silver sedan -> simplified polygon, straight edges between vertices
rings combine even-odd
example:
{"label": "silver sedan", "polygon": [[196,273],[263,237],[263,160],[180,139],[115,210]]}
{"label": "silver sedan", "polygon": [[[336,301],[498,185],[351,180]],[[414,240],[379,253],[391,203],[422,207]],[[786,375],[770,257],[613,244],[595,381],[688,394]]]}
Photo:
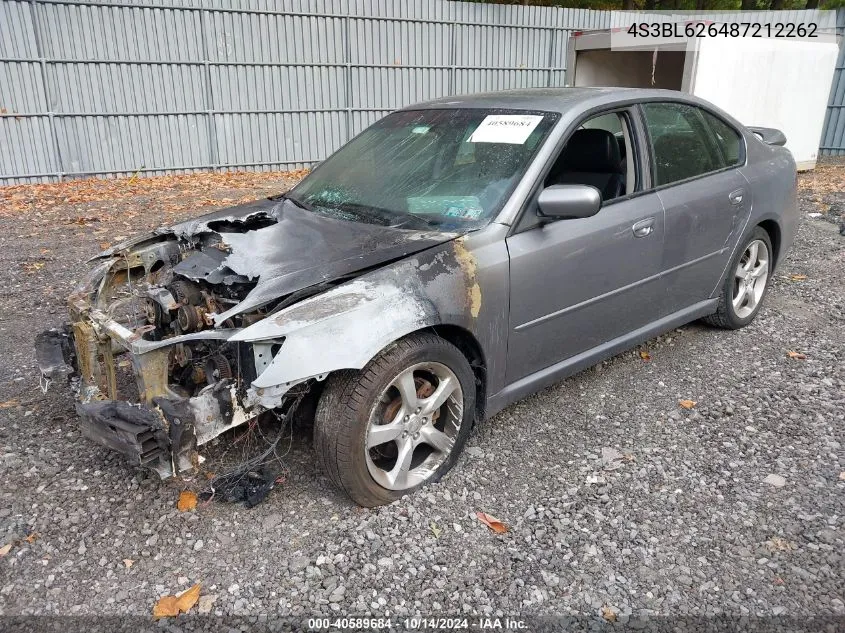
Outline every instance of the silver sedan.
{"label": "silver sedan", "polygon": [[[512,402],[654,336],[698,318],[730,330],[746,326],[760,310],[774,269],[792,244],[798,222],[795,163],[778,130],[746,127],[709,103],[676,91],[566,87],[451,97],[409,107],[384,117],[329,157],[289,193],[155,231],[101,253],[88,280],[70,298],[70,323],[38,338],[38,356],[46,380],[71,375],[79,401],[80,424],[88,437],[167,477],[193,467],[203,443],[268,411],[287,416],[297,406],[313,412],[315,453],[329,478],[362,506],[384,504],[442,477],[454,465],[473,424],[491,417]],[[135,380],[115,379],[119,367],[128,368]]]}

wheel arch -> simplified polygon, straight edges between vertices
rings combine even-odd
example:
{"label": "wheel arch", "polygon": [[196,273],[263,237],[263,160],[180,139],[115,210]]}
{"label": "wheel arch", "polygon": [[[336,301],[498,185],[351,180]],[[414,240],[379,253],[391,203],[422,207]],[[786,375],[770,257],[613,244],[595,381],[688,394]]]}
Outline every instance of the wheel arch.
{"label": "wheel arch", "polygon": [[[371,356],[370,361],[380,353],[398,341],[419,334],[430,333],[454,345],[468,361],[475,379],[475,418],[472,423],[483,421],[485,415],[487,400],[487,364],[481,345],[473,333],[461,326],[447,323],[442,323],[435,325],[431,325],[406,333],[387,344]],[[329,375],[343,371],[349,371],[349,368],[340,368],[329,373]]]}
{"label": "wheel arch", "polygon": [[469,363],[476,380],[476,407],[474,423],[482,421],[485,417],[487,389],[487,364],[482,347],[473,333],[461,326],[450,324],[442,324],[422,328],[413,334],[423,332],[430,332],[454,345],[462,353]]}
{"label": "wheel arch", "polygon": [[766,231],[772,244],[772,273],[778,265],[780,260],[780,253],[782,237],[781,229],[777,221],[771,218],[763,220],[756,225]]}

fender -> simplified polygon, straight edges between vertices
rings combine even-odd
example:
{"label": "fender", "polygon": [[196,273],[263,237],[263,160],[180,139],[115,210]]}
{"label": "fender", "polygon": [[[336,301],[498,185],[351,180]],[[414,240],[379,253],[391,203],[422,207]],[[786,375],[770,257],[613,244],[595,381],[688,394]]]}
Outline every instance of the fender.
{"label": "fender", "polygon": [[[450,242],[347,282],[335,288],[288,307],[236,333],[229,341],[251,342],[255,350],[257,375],[251,386],[266,407],[269,397],[278,398],[292,386],[311,378],[324,379],[329,372],[344,369],[361,369],[387,345],[417,330],[446,323],[465,325],[474,318],[478,308],[477,285],[469,273],[475,272],[455,258],[457,253],[465,253],[461,245]],[[278,348],[269,364],[260,360],[270,356],[272,347]],[[442,313],[438,306],[450,306],[451,310]]]}
{"label": "fender", "polygon": [[254,342],[271,341],[282,345],[267,368],[253,382],[254,388],[264,388],[303,380],[341,369],[361,369],[382,349],[391,342],[414,331],[441,322],[432,303],[418,294],[384,280],[357,279],[283,310],[241,331],[229,340]]}

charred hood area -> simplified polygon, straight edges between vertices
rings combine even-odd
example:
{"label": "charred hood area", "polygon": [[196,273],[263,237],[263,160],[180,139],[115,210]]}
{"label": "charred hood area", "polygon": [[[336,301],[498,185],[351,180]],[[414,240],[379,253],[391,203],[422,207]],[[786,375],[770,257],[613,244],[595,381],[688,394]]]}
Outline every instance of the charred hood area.
{"label": "charred hood area", "polygon": [[91,279],[71,299],[71,312],[81,304],[91,305],[132,332],[138,339],[167,345],[168,339],[174,339],[169,356],[169,388],[184,396],[195,396],[202,388],[223,378],[254,379],[256,373],[248,354],[237,354],[236,346],[225,344],[226,334],[258,322],[271,313],[374,268],[452,239],[456,234],[410,230],[333,218],[303,209],[285,198],[264,200],[222,210],[119,244],[94,258],[100,262]]}
{"label": "charred hood area", "polygon": [[254,341],[241,333],[272,314],[387,264],[451,240],[458,234],[415,230],[338,218],[304,209],[284,197],[226,209],[129,240],[97,255],[94,268],[69,299],[70,324],[44,333],[35,342],[45,386],[60,377],[69,377],[78,394],[81,426],[88,437],[128,455],[134,463],[151,467],[166,477],[192,465],[196,457],[195,447],[263,412],[302,398],[292,387],[308,378],[287,383],[272,391],[250,389],[257,376],[269,367],[285,339]]}

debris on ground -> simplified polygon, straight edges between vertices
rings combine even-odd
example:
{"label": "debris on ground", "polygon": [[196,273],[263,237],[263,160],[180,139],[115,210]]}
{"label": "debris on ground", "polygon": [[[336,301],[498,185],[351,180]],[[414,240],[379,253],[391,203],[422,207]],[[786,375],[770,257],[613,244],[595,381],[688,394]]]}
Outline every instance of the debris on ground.
{"label": "debris on ground", "polygon": [[486,513],[480,511],[475,513],[479,520],[497,534],[502,534],[508,532],[508,526],[495,517]]}
{"label": "debris on ground", "polygon": [[177,509],[181,512],[187,512],[195,509],[197,505],[197,494],[189,490],[183,490],[180,494],[177,504]]}
{"label": "debris on ground", "polygon": [[0,547],[0,558],[7,556],[15,545],[26,543],[27,544],[33,544],[40,536],[40,534],[36,532],[31,532],[28,536],[17,539],[13,538]]}
{"label": "debris on ground", "polygon": [[819,160],[814,169],[800,174],[798,180],[798,188],[799,192],[811,192],[815,194],[836,193],[842,191],[842,183],[845,182],[845,164],[837,161],[829,161]]}
{"label": "debris on ground", "polygon": [[187,613],[197,602],[200,596],[201,585],[199,583],[177,596],[165,596],[159,599],[153,609],[153,616],[155,620],[165,617],[176,617],[181,613]]}
{"label": "debris on ground", "polygon": [[772,552],[782,551],[783,552],[791,551],[797,549],[796,544],[778,536],[766,541],[765,545],[768,550]]}
{"label": "debris on ground", "polygon": [[[257,190],[268,188],[267,194],[280,193],[271,184],[281,180],[295,183],[307,174],[308,170],[281,172],[232,172],[212,173],[208,172],[141,178],[92,178],[51,183],[25,184],[0,187],[0,215],[52,215],[51,210],[102,202],[106,200],[112,203],[130,202],[134,199],[154,196],[159,209],[172,214],[217,206],[232,206],[255,200]],[[109,219],[109,214],[85,214],[63,216],[62,223],[82,227]],[[142,214],[142,207],[134,214],[123,204],[114,204],[115,212],[123,211],[122,219],[130,219]]]}
{"label": "debris on ground", "polygon": [[217,599],[217,594],[206,595],[200,596],[198,604],[198,614],[209,614],[211,611],[214,604]]}
{"label": "debris on ground", "polygon": [[602,618],[609,622],[617,622],[617,615],[615,611],[609,606],[606,605],[601,608],[600,613]]}
{"label": "debris on ground", "polygon": [[244,502],[246,507],[250,508],[265,500],[275,485],[279,471],[271,468],[261,468],[259,469],[239,469],[226,475],[215,477],[214,482],[210,486],[211,490],[204,493],[204,498],[208,500],[215,498],[229,503]]}
{"label": "debris on ground", "polygon": [[601,461],[602,467],[606,470],[615,470],[621,466],[621,462],[625,457],[624,453],[616,449],[609,447],[602,447],[601,452]]}
{"label": "debris on ground", "polygon": [[[292,421],[298,407],[307,392],[306,387],[297,396],[283,414],[269,412],[263,419],[270,423],[271,429],[262,429],[262,422],[260,418],[250,422],[237,438],[233,439],[227,450],[230,467],[224,468],[222,474],[213,475],[199,496],[205,501],[216,500],[232,503],[243,502],[247,508],[251,508],[265,500],[275,486],[286,481],[287,469],[283,459],[289,450],[292,439]],[[280,453],[280,443],[284,439],[287,445],[285,453]]]}
{"label": "debris on ground", "polygon": [[770,474],[762,481],[777,488],[783,488],[786,484],[786,479],[782,476],[775,474]]}

